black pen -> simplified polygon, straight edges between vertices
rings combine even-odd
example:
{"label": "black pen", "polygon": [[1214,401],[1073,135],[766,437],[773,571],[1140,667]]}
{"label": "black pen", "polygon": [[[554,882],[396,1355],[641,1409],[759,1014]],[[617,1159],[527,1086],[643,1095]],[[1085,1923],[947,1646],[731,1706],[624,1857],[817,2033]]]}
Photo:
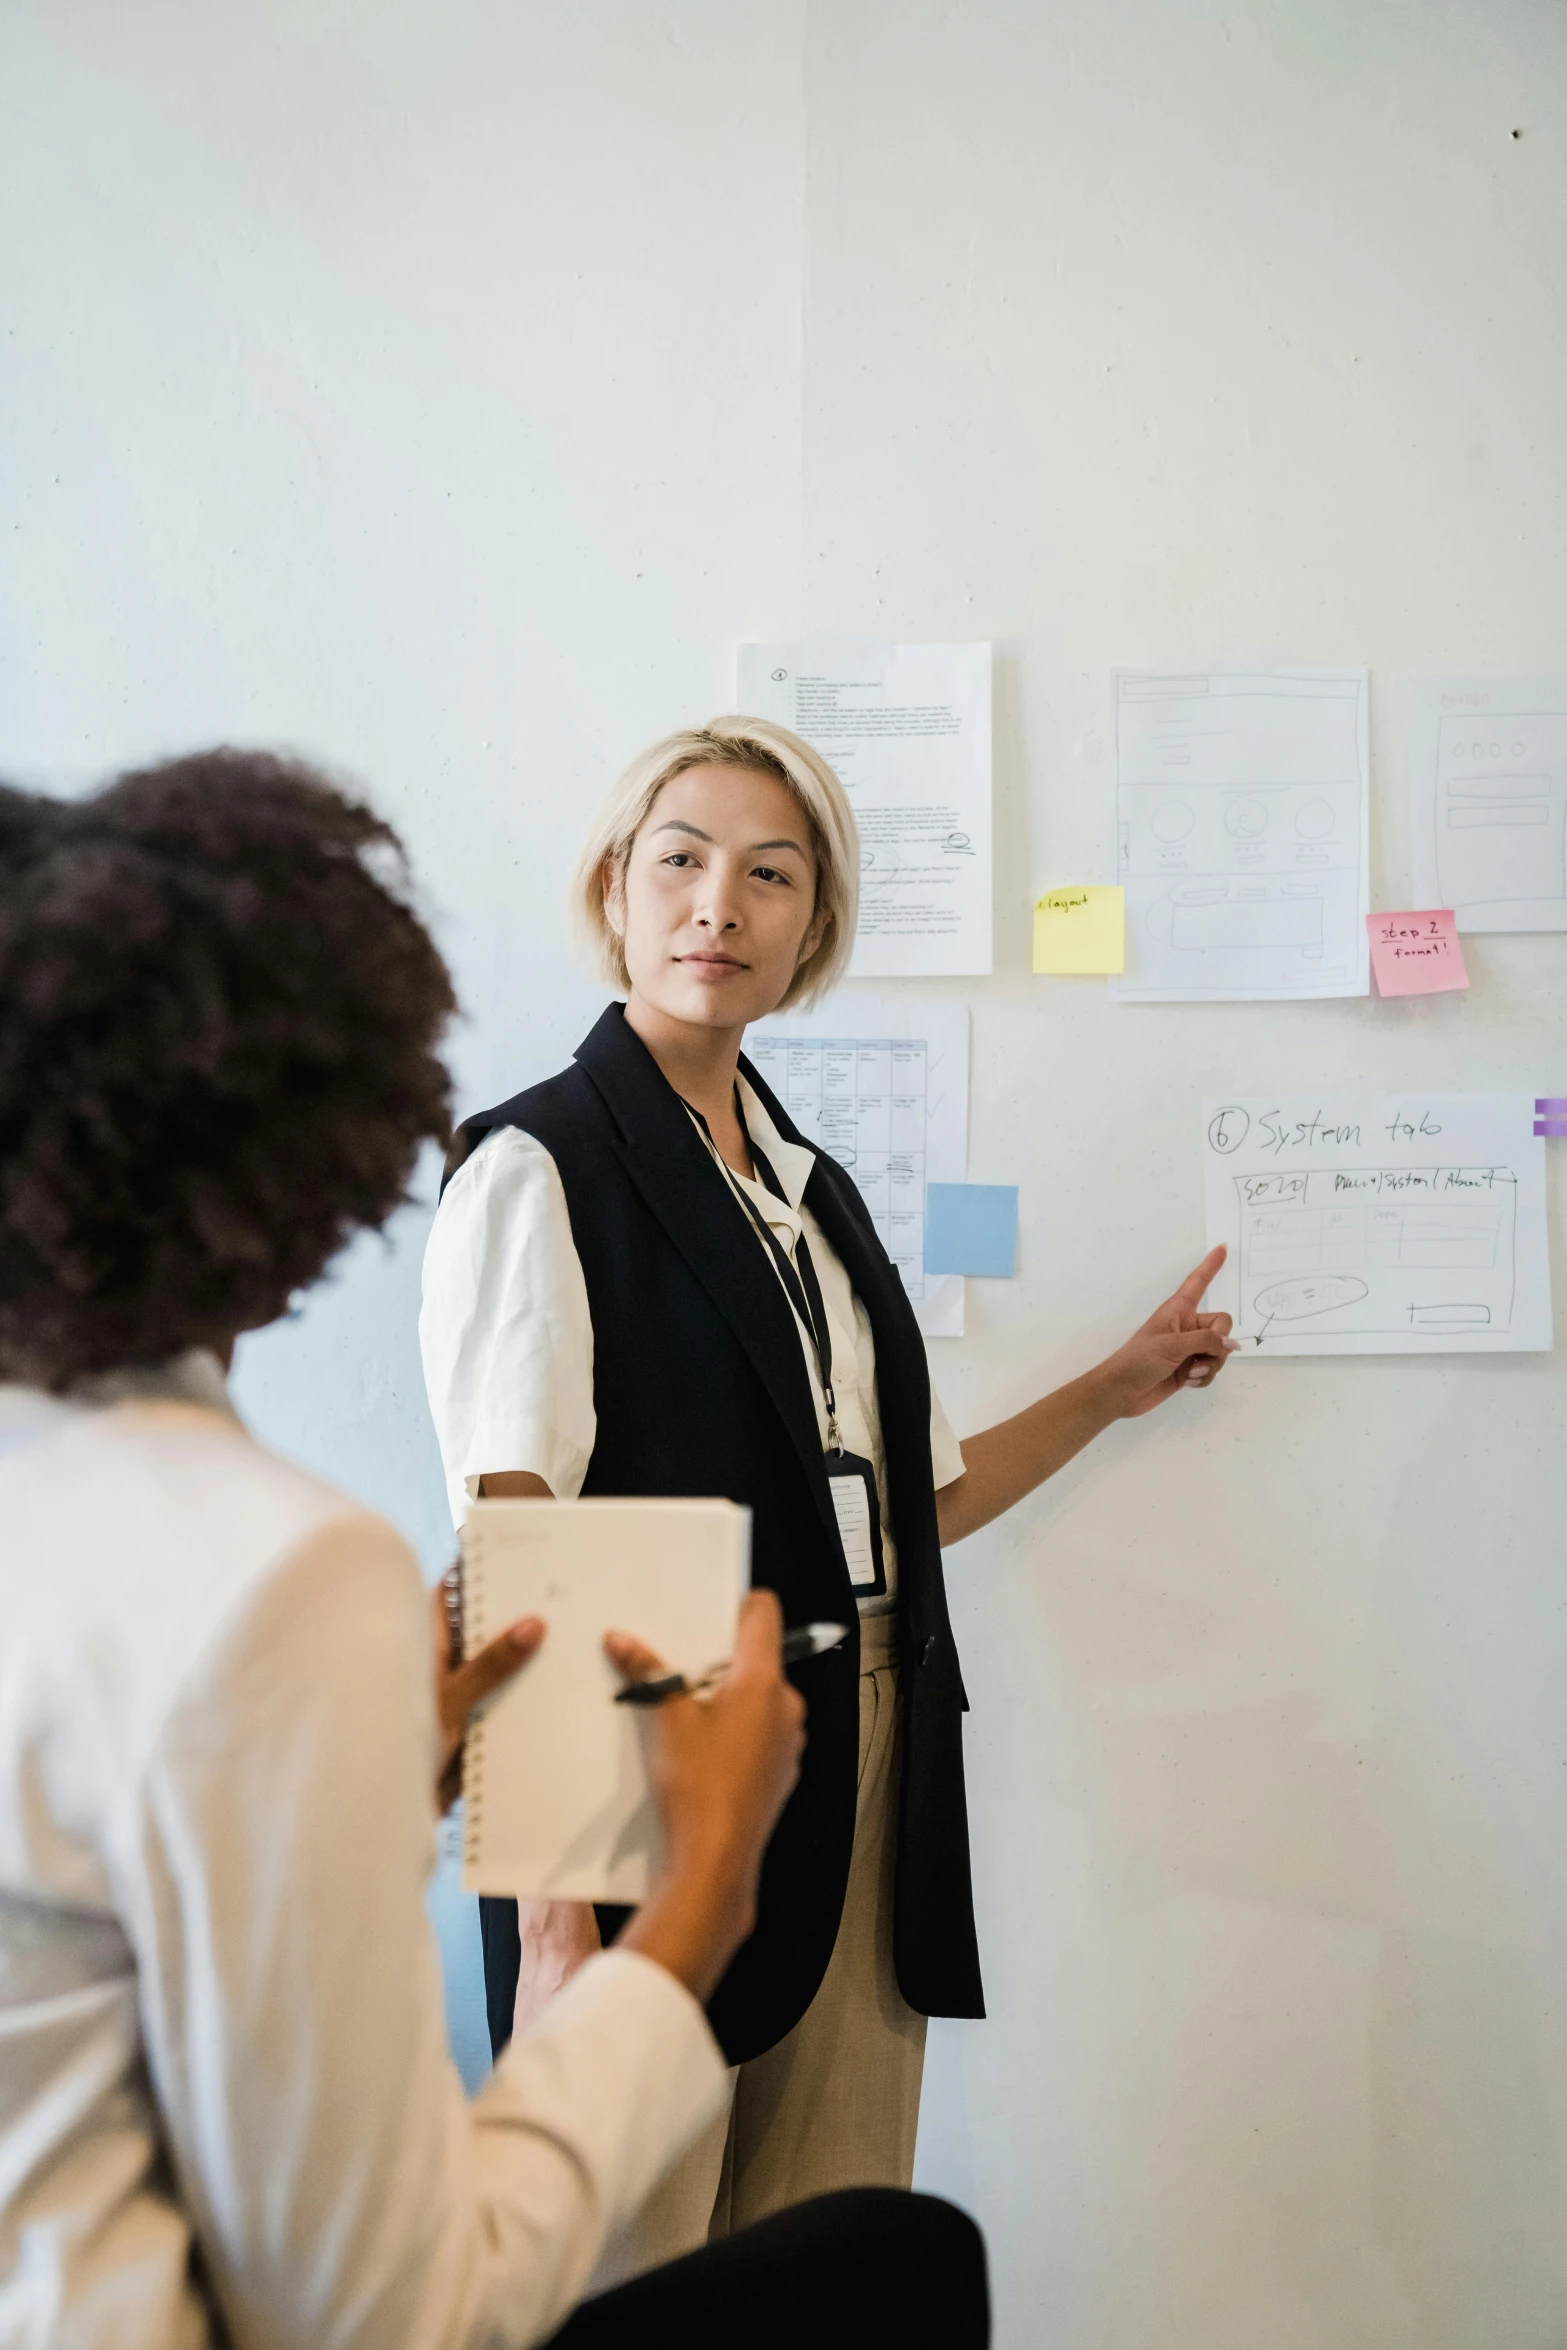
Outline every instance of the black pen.
{"label": "black pen", "polygon": [[[728,1660],[710,1667],[693,1681],[678,1673],[629,1684],[615,1694],[614,1703],[652,1707],[676,1696],[700,1694],[709,1689],[728,1668]],[[849,1627],[840,1623],[816,1622],[785,1633],[781,1645],[782,1661],[787,1667],[837,1647],[847,1636]]]}

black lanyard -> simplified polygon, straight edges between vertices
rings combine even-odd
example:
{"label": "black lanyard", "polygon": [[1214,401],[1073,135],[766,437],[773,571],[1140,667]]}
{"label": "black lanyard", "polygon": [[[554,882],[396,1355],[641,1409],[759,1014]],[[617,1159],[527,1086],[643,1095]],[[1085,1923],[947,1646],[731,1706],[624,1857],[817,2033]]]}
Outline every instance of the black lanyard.
{"label": "black lanyard", "polygon": [[[846,1452],[836,1418],[831,1337],[822,1291],[803,1228],[797,1237],[793,1261],[715,1144],[703,1115],[686,1104],[731,1188],[769,1248],[791,1306],[811,1338],[819,1372],[827,1422],[826,1479],[845,1566],[857,1599],[884,1596],[888,1588],[875,1467],[870,1460]],[[790,1204],[775,1171],[749,1136],[738,1087],[735,1092],[736,1115],[765,1188],[775,1197]]]}
{"label": "black lanyard", "polygon": [[[793,1261],[718,1150],[703,1114],[687,1103],[729,1185],[768,1246],[791,1305],[812,1339],[827,1417],[829,1449],[842,1455],[844,1449],[836,1418],[831,1335],[821,1288],[803,1228],[799,1233]],[[770,1163],[749,1136],[737,1087],[735,1099],[736,1116],[766,1190],[787,1204],[787,1195]]]}

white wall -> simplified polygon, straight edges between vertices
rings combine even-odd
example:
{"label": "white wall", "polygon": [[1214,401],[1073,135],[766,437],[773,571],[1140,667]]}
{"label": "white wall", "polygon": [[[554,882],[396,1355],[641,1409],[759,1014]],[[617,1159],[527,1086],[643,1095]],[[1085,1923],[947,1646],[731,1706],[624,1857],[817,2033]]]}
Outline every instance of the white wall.
{"label": "white wall", "polygon": [[[1036,886],[1102,870],[1105,668],[1238,656],[1371,663],[1380,899],[1407,902],[1404,690],[1423,669],[1561,667],[1567,618],[1566,17],[1550,0],[644,0],[16,1],[0,15],[5,531],[0,601],[0,763],[73,786],[125,760],[222,736],[293,743],[359,772],[408,836],[471,1017],[455,1046],[467,1104],[557,1066],[601,999],[564,969],[560,887],[585,811],[625,752],[726,700],[734,640],[819,626],[998,642],[998,976],[960,988],[975,1022],[971,1174],[1023,1186],[1021,1278],[970,1289],[970,1337],[931,1349],[959,1426],[976,1426],[1101,1352],[1186,1269],[1202,1240],[1195,1105],[1207,1088],[1567,1083],[1560,942],[1473,940],[1471,995],[1392,1004],[1114,1009],[1096,986],[1029,979],[1026,912]],[[1007,2350],[1548,2350],[1567,2299],[1567,1655],[1565,1373],[1539,1358],[1237,1365],[1216,1392],[1119,1431],[950,1567],[974,1711],[968,1742],[992,2020],[933,2035],[921,2169],[985,2220]],[[446,1541],[411,1332],[422,1210],[283,1328],[246,1348],[240,1389],[258,1427],[384,1501],[435,1564]]]}

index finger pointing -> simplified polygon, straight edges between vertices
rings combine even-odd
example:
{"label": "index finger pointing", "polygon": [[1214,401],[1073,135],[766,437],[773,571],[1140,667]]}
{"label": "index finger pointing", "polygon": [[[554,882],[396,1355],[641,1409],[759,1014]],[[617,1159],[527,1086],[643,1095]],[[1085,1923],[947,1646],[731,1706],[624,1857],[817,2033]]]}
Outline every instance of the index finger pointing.
{"label": "index finger pointing", "polygon": [[1226,1260],[1227,1248],[1219,1243],[1194,1269],[1180,1285],[1175,1294],[1176,1298],[1194,1308]]}

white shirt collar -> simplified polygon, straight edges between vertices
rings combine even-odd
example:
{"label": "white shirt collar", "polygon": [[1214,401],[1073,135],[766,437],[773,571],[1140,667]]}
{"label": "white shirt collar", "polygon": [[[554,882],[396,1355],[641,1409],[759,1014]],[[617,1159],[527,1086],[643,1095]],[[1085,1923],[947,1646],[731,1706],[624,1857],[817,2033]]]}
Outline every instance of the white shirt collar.
{"label": "white shirt collar", "polygon": [[788,1142],[780,1134],[755,1090],[742,1075],[738,1080],[742,1107],[749,1135],[768,1160],[778,1178],[788,1204],[798,1213],[815,1163],[815,1152],[806,1146]]}
{"label": "white shirt collar", "polygon": [[39,1404],[108,1407],[125,1401],[170,1400],[196,1405],[238,1420],[220,1362],[208,1348],[192,1348],[160,1365],[129,1367],[86,1376],[63,1394],[52,1394],[20,1384],[0,1383],[0,1404],[7,1417],[18,1416]]}
{"label": "white shirt collar", "polygon": [[125,1368],[95,1375],[80,1382],[71,1392],[71,1399],[102,1406],[130,1400],[173,1400],[195,1405],[237,1419],[219,1358],[208,1348],[193,1347],[157,1366]]}

